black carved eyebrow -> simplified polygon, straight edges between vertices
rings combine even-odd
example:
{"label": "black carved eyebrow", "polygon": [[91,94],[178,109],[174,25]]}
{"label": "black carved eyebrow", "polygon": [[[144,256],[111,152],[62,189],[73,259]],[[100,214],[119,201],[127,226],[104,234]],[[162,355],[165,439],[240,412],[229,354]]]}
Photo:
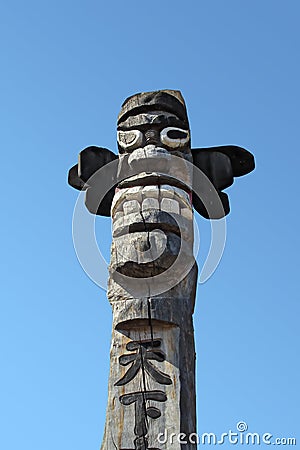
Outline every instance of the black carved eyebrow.
{"label": "black carved eyebrow", "polygon": [[129,116],[125,121],[120,123],[117,127],[118,131],[127,131],[135,129],[143,131],[143,130],[148,129],[152,126],[154,128],[162,129],[166,127],[175,127],[184,129],[188,130],[187,124],[175,116],[169,116],[164,114],[164,112],[156,112],[157,116],[153,122],[150,122],[145,119],[144,120],[142,115]]}

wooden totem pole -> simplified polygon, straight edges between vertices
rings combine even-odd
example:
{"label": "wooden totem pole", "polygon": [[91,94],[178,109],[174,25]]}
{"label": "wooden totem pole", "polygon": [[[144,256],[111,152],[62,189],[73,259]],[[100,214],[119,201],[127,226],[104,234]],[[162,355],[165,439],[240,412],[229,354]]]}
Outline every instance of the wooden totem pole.
{"label": "wooden totem pole", "polygon": [[[109,270],[108,296],[113,312],[113,318],[107,414],[102,450],[134,450],[182,448],[178,439],[163,441],[161,437],[179,436],[181,432],[188,436],[196,432],[195,377],[195,350],[192,318],[196,293],[197,269],[193,254],[193,207],[204,217],[214,219],[221,218],[229,212],[228,196],[221,191],[231,185],[234,177],[246,174],[254,169],[254,159],[247,150],[234,146],[191,149],[189,124],[185,104],[179,91],[165,90],[132,95],[123,103],[117,126],[119,156],[104,148],[88,147],[79,154],[79,164],[70,169],[69,182],[74,188],[86,190],[86,205],[90,213],[112,217],[113,237]],[[197,444],[187,441],[183,448],[194,449]]]}

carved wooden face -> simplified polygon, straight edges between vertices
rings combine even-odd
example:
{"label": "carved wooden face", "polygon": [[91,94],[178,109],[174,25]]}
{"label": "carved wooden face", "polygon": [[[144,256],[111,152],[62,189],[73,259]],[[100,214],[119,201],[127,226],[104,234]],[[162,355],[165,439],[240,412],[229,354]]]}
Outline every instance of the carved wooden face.
{"label": "carved wooden face", "polygon": [[114,244],[112,255],[111,269],[130,277],[151,277],[156,274],[162,274],[170,267],[179,254],[183,239],[188,250],[184,254],[184,261],[190,261],[193,234],[192,217],[191,190],[192,182],[190,133],[184,105],[167,93],[155,93],[139,94],[131,98],[122,108],[117,127],[117,135],[119,154],[119,182],[112,204]]}

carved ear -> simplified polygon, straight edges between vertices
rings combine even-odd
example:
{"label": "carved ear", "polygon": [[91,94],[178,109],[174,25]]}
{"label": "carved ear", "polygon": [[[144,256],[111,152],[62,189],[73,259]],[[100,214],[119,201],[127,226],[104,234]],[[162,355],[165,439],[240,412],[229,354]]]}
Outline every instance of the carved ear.
{"label": "carved ear", "polygon": [[212,196],[212,198],[209,204],[209,213],[201,199],[193,191],[192,197],[192,201],[194,209],[203,217],[207,219],[220,219],[230,213],[230,209],[229,200],[227,194],[223,192],[218,191],[218,194],[221,201],[223,208],[222,212],[219,202],[216,201],[216,196]]}
{"label": "carved ear", "polygon": [[112,201],[115,191],[116,167],[107,166],[107,170],[101,171],[98,176],[97,171],[119,157],[109,150],[105,148],[90,146],[79,153],[79,163],[70,169],[68,177],[68,183],[77,190],[86,190],[86,194],[85,203],[89,211],[94,214],[105,216],[110,216],[110,210]]}
{"label": "carved ear", "polygon": [[[253,154],[242,148],[237,146],[217,146],[219,147],[202,148],[192,149],[193,161],[194,165],[206,175],[215,187],[218,193],[224,209],[223,215],[221,215],[215,200],[213,194],[211,199],[206,199],[210,205],[210,210],[209,215],[201,199],[193,192],[193,205],[197,212],[206,218],[217,219],[222,217],[230,212],[229,200],[227,195],[221,191],[233,184],[234,178],[244,175],[252,171],[255,166]],[[194,174],[194,178],[200,175],[195,169]]]}
{"label": "carved ear", "polygon": [[94,146],[90,146],[80,152],[79,157],[79,175],[81,179],[86,183],[92,175],[97,171],[107,164],[113,161],[119,157],[108,149]]}
{"label": "carved ear", "polygon": [[94,146],[90,146],[82,150],[79,154],[79,163],[74,166],[69,170],[68,179],[68,183],[73,187],[78,190],[82,190],[85,184],[92,175],[98,170],[110,162],[118,158],[119,157],[108,149]]}
{"label": "carved ear", "polygon": [[103,188],[103,185],[100,181],[100,190],[98,186],[99,184],[98,182],[93,186],[89,187],[86,192],[85,200],[85,204],[89,212],[96,215],[104,216],[109,217],[111,214],[111,207],[113,198],[115,194],[115,185],[111,188],[103,195],[104,190],[101,192],[101,184]]}
{"label": "carved ear", "polygon": [[80,178],[78,175],[78,164],[76,164],[69,170],[68,177],[68,184],[72,186],[74,188],[78,190],[81,190],[86,189],[85,184]]}
{"label": "carved ear", "polygon": [[[233,183],[233,173],[232,166],[230,158],[226,155],[217,151],[209,149],[203,149],[192,149],[193,164],[205,174],[216,188],[220,191],[232,185]],[[193,176],[197,177],[197,171],[194,170]]]}
{"label": "carved ear", "polygon": [[232,173],[234,177],[237,177],[245,175],[252,171],[255,167],[255,163],[253,155],[245,149],[241,147],[232,145],[226,146],[220,146],[205,148],[192,149],[192,152],[194,160],[194,164],[197,165],[197,158],[199,158],[198,154],[206,152],[208,154],[216,152],[227,156],[230,160],[232,168]]}

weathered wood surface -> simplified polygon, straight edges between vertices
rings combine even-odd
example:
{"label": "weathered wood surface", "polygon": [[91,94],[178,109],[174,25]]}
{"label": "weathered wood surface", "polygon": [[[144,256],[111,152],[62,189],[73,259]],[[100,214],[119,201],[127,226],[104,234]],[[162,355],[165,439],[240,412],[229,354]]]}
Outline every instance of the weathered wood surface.
{"label": "weathered wood surface", "polygon": [[[129,173],[140,168],[138,175],[124,177],[112,202],[113,237],[108,294],[113,310],[111,357],[106,424],[102,450],[128,449],[143,450],[170,447],[158,441],[159,434],[195,433],[196,429],[195,386],[195,356],[192,315],[194,307],[197,271],[193,255],[193,214],[191,200],[192,171],[185,161],[192,161],[188,124],[185,106],[179,93],[158,92],[138,95],[129,99],[119,115],[118,135],[120,152],[119,173]],[[184,263],[173,270],[180,251],[187,266],[186,275],[182,277]],[[171,150],[180,157],[179,164],[171,165]],[[157,295],[157,276],[163,286]],[[181,445],[175,440],[172,448],[179,449]]]}
{"label": "weathered wood surface", "polygon": [[[118,119],[118,156],[109,150],[99,147],[89,147],[79,153],[79,163],[70,169],[68,181],[74,188],[86,191],[86,205],[90,213],[112,217],[112,233],[113,237],[107,294],[113,310],[112,339],[106,422],[102,450],[130,450],[181,449],[176,437],[172,446],[157,441],[159,434],[181,436],[196,433],[195,354],[192,318],[196,291],[197,269],[193,254],[193,206],[204,218],[219,219],[230,212],[228,195],[222,191],[233,183],[235,178],[254,170],[254,158],[247,150],[236,146],[225,146],[191,149],[190,132],[185,103],[179,91],[168,90],[135,94],[123,103]],[[188,450],[194,449],[196,444],[189,443],[182,446]]]}

